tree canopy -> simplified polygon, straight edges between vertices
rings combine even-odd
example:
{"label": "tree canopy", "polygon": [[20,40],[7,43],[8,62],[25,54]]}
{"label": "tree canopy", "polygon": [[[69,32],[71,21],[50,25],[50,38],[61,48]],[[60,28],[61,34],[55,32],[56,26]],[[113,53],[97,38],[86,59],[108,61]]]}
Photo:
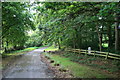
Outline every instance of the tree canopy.
{"label": "tree canopy", "polygon": [[[56,2],[52,3],[47,2],[43,3],[37,3],[38,5],[41,4],[42,6],[43,7],[37,6],[36,6],[37,13],[38,11],[37,16],[38,18],[36,19],[38,24],[39,24],[39,29],[45,33],[44,35],[48,35],[43,37],[44,41],[49,42],[54,42],[60,46],[60,45],[70,47],[70,46],[74,48],[83,48],[87,49],[90,45],[93,49],[101,50],[100,51],[103,49],[103,45],[104,43],[108,43],[108,49],[113,49],[120,50],[119,43],[115,41],[117,41],[120,40],[119,36],[118,35],[120,35],[118,27],[119,22],[118,18],[119,18],[120,11],[119,7],[119,3],[95,3],[91,2],[87,3],[75,2]],[[115,30],[118,32],[117,35]],[[114,27],[117,26],[117,29]],[[116,48],[114,47],[112,46],[116,46]],[[117,16],[117,21],[116,19]],[[116,39],[115,37],[116,36]]]}
{"label": "tree canopy", "polygon": [[16,4],[12,2],[9,3],[5,2],[7,3],[3,3],[2,6],[2,27],[3,25],[2,29],[2,33],[3,47],[6,49],[8,49],[12,47],[16,48],[17,46],[19,47],[23,47],[28,37],[26,35],[26,31],[29,29],[34,29],[33,22],[30,20],[31,16],[29,13],[27,5],[27,3],[25,4],[20,3],[16,3]]}
{"label": "tree canopy", "polygon": [[[91,48],[95,50],[106,51],[111,51],[115,52],[120,50],[120,43],[117,41],[120,41],[120,7],[119,9],[120,5],[119,3],[110,2],[112,3],[104,2],[76,2],[35,2],[31,4],[29,3],[17,3],[15,4],[11,2],[12,3],[3,3],[2,8],[3,8],[2,12],[2,16],[3,20],[2,19],[3,29],[3,35],[2,35],[4,47],[5,49],[8,45],[13,47],[20,46],[38,46],[46,44],[53,44],[57,45],[61,49],[62,47],[66,47],[79,48],[86,49],[89,47],[93,47]],[[28,31],[32,29],[33,29],[35,30],[31,36],[26,35]],[[36,12],[34,14],[30,14],[31,10]]]}

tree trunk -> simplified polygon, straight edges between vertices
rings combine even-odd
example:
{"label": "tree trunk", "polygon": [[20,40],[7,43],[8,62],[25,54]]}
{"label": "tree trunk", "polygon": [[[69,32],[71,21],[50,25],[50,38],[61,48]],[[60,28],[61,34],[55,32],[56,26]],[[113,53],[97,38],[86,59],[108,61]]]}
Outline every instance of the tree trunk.
{"label": "tree trunk", "polygon": [[[115,22],[115,51],[116,51],[120,50],[120,45],[119,40],[120,42],[120,37],[118,36],[120,36],[119,23],[120,22]],[[119,15],[116,15],[115,20],[118,21],[119,21],[118,16]]]}
{"label": "tree trunk", "polygon": [[75,50],[75,40],[73,38],[73,47]]}
{"label": "tree trunk", "polygon": [[16,44],[13,48],[14,48],[15,51],[17,48]]}
{"label": "tree trunk", "polygon": [[59,37],[58,42],[59,49],[61,49],[61,44],[60,46],[61,39]]}
{"label": "tree trunk", "polygon": [[111,26],[108,26],[108,39],[109,37],[108,44],[108,45],[109,50],[112,46],[112,37],[111,30]]}
{"label": "tree trunk", "polygon": [[8,52],[8,41],[6,41],[5,52]]}
{"label": "tree trunk", "polygon": [[98,25],[97,27],[96,25],[96,30],[98,35],[99,43],[99,50],[102,51],[102,35],[99,31]]}

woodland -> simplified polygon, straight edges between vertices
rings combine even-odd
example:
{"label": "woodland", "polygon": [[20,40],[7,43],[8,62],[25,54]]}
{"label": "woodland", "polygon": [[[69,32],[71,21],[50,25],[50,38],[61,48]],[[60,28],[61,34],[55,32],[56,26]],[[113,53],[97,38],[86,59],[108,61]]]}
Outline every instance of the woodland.
{"label": "woodland", "polygon": [[[22,77],[26,75],[28,77],[37,78],[46,76],[45,71],[50,72],[52,69],[56,77],[61,78],[99,78],[120,78],[120,40],[120,4],[116,2],[81,2],[74,1],[70,2],[2,2],[2,15],[2,29],[0,33],[2,33],[1,37],[2,39],[1,44],[2,64],[0,64],[0,69],[2,69],[4,74],[4,72],[10,73],[10,77]],[[13,67],[9,71],[5,71],[6,69]],[[92,48],[89,51],[88,48]],[[42,64],[48,64],[47,65]]]}
{"label": "woodland", "polygon": [[120,48],[120,11],[120,5],[119,3],[111,2],[64,2],[36,2],[32,3],[24,2],[16,2],[18,3],[10,2],[4,2],[6,3],[2,3],[2,53],[10,52],[11,51],[23,49],[29,47],[47,45],[54,45],[59,47],[59,49],[69,48],[82,49],[88,49],[88,47],[90,47],[94,50],[104,51],[111,52],[117,54],[119,54]]}

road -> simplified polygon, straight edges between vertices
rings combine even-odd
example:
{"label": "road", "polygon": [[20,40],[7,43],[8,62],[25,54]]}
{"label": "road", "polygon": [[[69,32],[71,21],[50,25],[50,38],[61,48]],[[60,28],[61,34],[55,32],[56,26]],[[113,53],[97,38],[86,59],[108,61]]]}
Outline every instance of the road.
{"label": "road", "polygon": [[40,55],[42,51],[43,53],[43,50],[47,47],[42,47],[44,48],[37,49],[27,53],[28,54],[24,54],[21,58],[17,59],[13,65],[9,68],[3,77],[4,78],[53,78],[54,76],[53,72],[47,68],[49,67],[43,62],[41,60]]}

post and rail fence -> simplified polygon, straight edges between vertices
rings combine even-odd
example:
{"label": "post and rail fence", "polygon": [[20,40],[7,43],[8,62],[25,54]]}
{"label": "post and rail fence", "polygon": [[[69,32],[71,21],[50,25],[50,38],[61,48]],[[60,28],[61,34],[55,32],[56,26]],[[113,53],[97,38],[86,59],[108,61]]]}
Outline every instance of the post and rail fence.
{"label": "post and rail fence", "polygon": [[89,52],[89,50],[77,49],[71,49],[67,48],[69,49],[64,50],[70,52],[74,52],[87,55],[93,55],[94,57],[97,56],[101,56],[106,58],[104,59],[108,59],[108,58],[120,60],[120,55],[107,52],[96,51],[92,50]]}

